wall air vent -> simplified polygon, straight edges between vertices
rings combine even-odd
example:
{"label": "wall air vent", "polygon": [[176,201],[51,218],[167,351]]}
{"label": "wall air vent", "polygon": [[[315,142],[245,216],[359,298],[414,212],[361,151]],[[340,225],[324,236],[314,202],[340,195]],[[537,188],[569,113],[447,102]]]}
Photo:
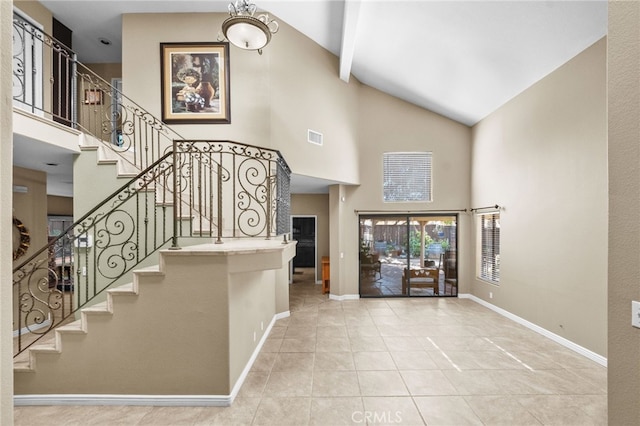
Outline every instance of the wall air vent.
{"label": "wall air vent", "polygon": [[315,131],[313,130],[308,129],[308,142],[314,144],[322,146],[323,144],[323,134]]}

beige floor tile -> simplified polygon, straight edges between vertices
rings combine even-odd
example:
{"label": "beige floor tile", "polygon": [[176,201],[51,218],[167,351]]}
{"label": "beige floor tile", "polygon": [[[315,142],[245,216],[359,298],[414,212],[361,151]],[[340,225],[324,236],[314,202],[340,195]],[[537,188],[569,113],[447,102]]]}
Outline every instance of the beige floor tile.
{"label": "beige floor tile", "polygon": [[269,338],[276,339],[280,338],[278,339],[284,338],[285,333],[287,329],[287,327],[273,326],[275,327],[272,327],[269,334]]}
{"label": "beige floor tile", "polygon": [[285,338],[280,348],[280,352],[315,352],[316,348],[316,337],[311,337],[309,338]]}
{"label": "beige floor tile", "polygon": [[584,394],[588,394],[592,395],[597,394],[606,394],[606,389],[603,382],[601,386],[576,374],[572,371],[564,369],[561,370],[544,370],[536,371],[538,378],[549,386],[553,393],[558,394],[573,394],[577,395]]}
{"label": "beige floor tile", "polygon": [[237,397],[233,402],[231,406],[227,407],[202,407],[201,413],[197,419],[193,424],[195,426],[207,426],[211,425],[238,426],[251,425],[260,402],[260,398],[243,398]]}
{"label": "beige floor tile", "polygon": [[522,405],[537,419],[543,424],[548,425],[592,425],[601,424],[598,419],[589,415],[583,408],[586,402],[593,402],[581,396],[561,395],[546,395],[544,396],[513,397]]}
{"label": "beige floor tile", "polygon": [[405,325],[401,326],[395,325],[382,325],[378,327],[380,336],[401,336],[408,337],[413,336],[412,331],[413,325],[411,326]]}
{"label": "beige floor tile", "polygon": [[380,336],[380,332],[378,328],[374,325],[359,325],[357,326],[348,326],[347,329],[349,337],[353,338],[354,337],[370,337],[374,336],[375,337]]}
{"label": "beige floor tile", "polygon": [[357,373],[354,371],[315,371],[313,377],[313,382],[312,395],[315,397],[326,397],[349,396],[360,396],[360,390]]}
{"label": "beige floor tile", "polygon": [[332,371],[355,370],[355,367],[353,359],[353,354],[350,352],[316,352],[314,369],[317,370]]}
{"label": "beige floor tile", "polygon": [[135,424],[153,409],[153,407],[135,407],[131,410],[127,407],[57,406],[27,406],[14,408],[14,426],[50,426],[54,418],[56,424],[74,426],[82,426],[91,422],[94,424],[100,424],[100,421],[113,421],[121,425],[130,424]]}
{"label": "beige floor tile", "polygon": [[256,412],[253,424],[255,426],[271,426],[290,425],[299,426],[308,424],[310,419],[310,412],[311,398],[262,398]]}
{"label": "beige floor tile", "polygon": [[203,411],[203,407],[152,407],[150,412],[145,415],[135,425],[170,426],[193,425],[199,418]]}
{"label": "beige floor tile", "polygon": [[276,397],[290,397],[311,396],[312,382],[312,371],[294,371],[292,372],[271,372],[266,384],[264,394],[265,395]]}
{"label": "beige floor tile", "polygon": [[480,419],[487,425],[496,425],[511,426],[515,425],[522,426],[530,426],[541,425],[541,423],[518,402],[516,398],[509,396],[470,396],[465,398],[466,401]]}
{"label": "beige floor tile", "polygon": [[428,352],[420,350],[422,351],[407,351],[397,352],[391,351],[390,353],[396,365],[398,370],[409,370],[436,369],[438,368],[435,362],[433,361]]}
{"label": "beige floor tile", "polygon": [[277,356],[272,368],[272,371],[309,371],[313,370],[315,354],[311,352],[282,352],[277,354]]}
{"label": "beige floor tile", "polygon": [[369,424],[382,425],[389,425],[416,426],[425,424],[412,398],[410,397],[363,397],[364,409],[362,416],[357,415],[354,420],[359,421],[362,417],[368,420]]}
{"label": "beige floor tile", "polygon": [[423,350],[423,346],[421,342],[414,337],[398,336],[384,336],[383,339],[387,347],[392,351],[410,351]]}
{"label": "beige floor tile", "polygon": [[310,425],[327,426],[351,425],[360,423],[366,424],[359,421],[359,416],[363,411],[363,405],[361,397],[322,398],[314,397],[311,401],[311,406]]}
{"label": "beige floor tile", "polygon": [[383,338],[379,336],[357,336],[353,337],[350,337],[351,351],[355,352],[366,351],[388,351],[388,349],[384,342]]}
{"label": "beige floor tile", "polygon": [[[530,424],[607,425],[607,369],[469,300],[450,298],[363,299],[337,302],[320,293],[320,286],[300,282],[290,287],[290,316],[276,321],[244,383],[231,407],[70,407],[15,407],[15,425],[35,426],[56,424],[67,425],[133,425],[137,424],[249,425],[315,424],[330,426],[342,424],[391,424],[395,425],[448,424],[526,425]],[[421,346],[413,350],[416,341]]]}
{"label": "beige floor tile", "polygon": [[318,326],[346,326],[345,318],[341,310],[335,314],[333,311],[329,311],[318,316]]}
{"label": "beige floor tile", "polygon": [[432,426],[440,426],[448,425],[452,426],[475,425],[484,425],[480,419],[466,402],[463,397],[455,396],[433,396],[431,397],[414,397],[414,400],[421,414],[427,425]]}
{"label": "beige floor tile", "polygon": [[608,419],[608,405],[607,394],[603,395],[583,395],[576,397],[581,403],[581,407],[594,421],[598,425],[607,425]]}
{"label": "beige floor tile", "polygon": [[352,314],[347,311],[344,316],[346,327],[362,327],[366,326],[371,327],[375,327],[375,324],[373,320],[370,316],[367,310],[366,314],[357,313],[359,314]]}
{"label": "beige floor tile", "polygon": [[453,370],[444,370],[443,373],[455,388],[460,395],[503,395],[506,393],[503,387],[494,380],[494,376],[491,371],[481,370],[465,370],[461,371]]}
{"label": "beige floor tile", "polygon": [[411,395],[456,395],[459,393],[442,371],[436,370],[406,370],[400,372],[403,379]]}
{"label": "beige floor tile", "polygon": [[362,397],[363,396],[408,396],[409,393],[400,374],[396,371],[358,371],[357,373]]}
{"label": "beige floor tile", "polygon": [[317,328],[310,326],[288,326],[285,332],[284,338],[289,339],[301,339],[316,338],[316,332]]}
{"label": "beige floor tile", "polygon": [[239,392],[237,396],[243,398],[252,397],[261,397],[265,388],[269,376],[269,372],[250,371],[247,375]]}
{"label": "beige floor tile", "polygon": [[430,339],[443,351],[496,351],[500,350],[499,348],[483,338],[478,336],[470,335],[472,336],[434,336]]}
{"label": "beige floor tile", "polygon": [[264,343],[261,349],[261,352],[279,352],[280,348],[282,344],[283,340],[282,338],[275,338],[269,337]]}
{"label": "beige floor tile", "polygon": [[277,353],[267,352],[260,352],[251,368],[251,371],[263,371],[270,372],[277,357]]}
{"label": "beige floor tile", "polygon": [[357,370],[398,370],[389,352],[376,351],[378,352],[354,352],[353,355],[355,366]]}
{"label": "beige floor tile", "polygon": [[350,352],[350,340],[346,337],[318,337],[316,343],[316,352]]}
{"label": "beige floor tile", "polygon": [[536,371],[532,372],[527,370],[495,370],[490,372],[491,376],[495,383],[499,385],[503,390],[505,394],[516,395],[542,395],[555,393],[553,384],[546,382],[546,376],[539,373],[543,371]]}
{"label": "beige floor tile", "polygon": [[320,326],[320,324],[317,328],[317,338],[348,338],[347,327],[343,325],[328,325]]}
{"label": "beige floor tile", "polygon": [[543,370],[562,369],[565,367],[563,365],[555,361],[548,353],[541,351],[512,351],[511,354],[533,369],[536,370]]}

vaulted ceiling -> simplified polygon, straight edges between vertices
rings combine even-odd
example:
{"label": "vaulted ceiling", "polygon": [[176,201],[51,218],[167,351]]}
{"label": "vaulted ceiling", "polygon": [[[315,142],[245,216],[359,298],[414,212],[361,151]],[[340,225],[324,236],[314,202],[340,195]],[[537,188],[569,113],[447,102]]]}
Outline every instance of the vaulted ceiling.
{"label": "vaulted ceiling", "polygon": [[[351,74],[364,84],[467,125],[473,125],[604,36],[607,31],[607,0],[532,0],[485,1],[433,0],[254,0],[259,10],[268,12],[278,20],[285,22],[340,58],[339,77],[347,81]],[[229,1],[221,0],[107,0],[39,0],[56,18],[73,31],[73,47],[82,63],[121,63],[122,13],[141,13],[227,12]],[[292,192],[326,192],[329,182],[295,175],[292,181]],[[211,28],[211,40],[216,41],[219,28]],[[99,39],[109,39],[112,45],[106,46]],[[278,43],[277,33],[271,43]]]}
{"label": "vaulted ceiling", "polygon": [[[365,84],[468,125],[473,125],[605,35],[607,30],[607,0],[571,1],[533,1],[511,0],[507,1],[347,0],[256,0],[257,9],[267,11],[289,24],[340,58],[340,78],[348,79],[350,73]],[[229,2],[216,0],[126,1],[92,1],[40,0],[58,19],[74,31],[73,45],[83,63],[120,62],[121,42],[121,14],[126,13],[177,13],[205,11],[226,12]],[[99,41],[100,37],[113,41],[112,46],[104,46]],[[211,28],[212,40],[216,38],[219,29]],[[278,43],[276,34],[271,43]]]}

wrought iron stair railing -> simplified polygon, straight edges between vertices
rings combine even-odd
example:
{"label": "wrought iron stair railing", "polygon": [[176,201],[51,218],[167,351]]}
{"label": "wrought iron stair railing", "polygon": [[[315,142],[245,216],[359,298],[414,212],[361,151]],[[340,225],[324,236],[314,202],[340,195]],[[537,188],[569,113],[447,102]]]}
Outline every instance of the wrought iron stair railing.
{"label": "wrought iron stair railing", "polygon": [[[289,232],[289,191],[290,169],[278,151],[229,141],[186,141],[173,130],[77,60],[74,52],[18,15],[13,16],[14,41],[13,97],[15,106],[75,128],[92,136],[97,144],[115,152],[141,172],[79,219],[63,233],[38,250],[13,270],[14,307],[14,356],[18,355],[59,326],[75,319],[79,310],[93,303],[109,286],[124,279],[130,271],[161,247],[178,247],[181,237],[208,238],[219,243],[224,238],[257,237],[269,238]],[[44,103],[47,80],[54,88],[51,102]]]}
{"label": "wrought iron stair railing", "polygon": [[[162,156],[172,145],[173,140],[182,138],[178,133],[125,95],[122,91],[105,80],[87,66],[78,61],[75,52],[15,12],[13,22],[13,96],[14,106],[82,131],[94,138],[93,142],[119,154],[123,160],[132,164],[139,170],[143,170]],[[49,91],[52,95],[49,101]]]}
{"label": "wrought iron stair railing", "polygon": [[[80,309],[95,302],[97,297],[113,284],[128,278],[128,273],[160,248],[178,248],[182,238],[198,238],[202,241],[221,243],[223,238],[257,237],[272,238],[289,232],[289,188],[290,170],[278,151],[227,141],[175,141],[172,149],[74,223],[62,234],[37,251],[13,270],[14,306],[14,356],[18,355],[57,327],[73,320]],[[229,220],[228,227],[223,224],[225,218]]]}

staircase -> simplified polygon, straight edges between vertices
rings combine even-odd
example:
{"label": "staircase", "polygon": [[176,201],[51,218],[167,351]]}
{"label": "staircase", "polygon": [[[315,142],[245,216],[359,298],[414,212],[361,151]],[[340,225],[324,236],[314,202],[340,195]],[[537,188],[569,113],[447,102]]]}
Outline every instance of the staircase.
{"label": "staircase", "polygon": [[280,241],[266,241],[240,240],[222,245],[210,244],[179,250],[161,250],[159,266],[135,270],[131,283],[107,290],[107,301],[82,309],[78,320],[57,328],[52,340],[33,346],[15,366],[15,393],[23,403],[33,402],[33,394],[40,401],[48,394],[47,404],[88,395],[95,404],[126,395],[145,395],[156,402],[176,397],[201,399],[205,395],[212,404],[227,405],[231,402],[278,313],[287,312],[289,307],[277,304],[277,293],[288,291],[287,266],[296,251],[293,243],[284,244]]}
{"label": "staircase", "polygon": [[[72,93],[66,98],[72,112],[61,116],[60,112],[44,111],[47,115],[81,130],[81,152],[74,167],[78,198],[89,210],[62,234],[14,268],[15,395],[83,395],[178,395],[206,395],[222,405],[230,402],[277,313],[288,312],[288,261],[295,255],[294,246],[286,240],[289,224],[289,169],[280,152],[230,141],[186,140],[74,59],[74,53],[19,19],[14,20],[14,30],[23,31],[23,36],[39,34],[32,42],[50,40],[42,45],[73,69],[73,92],[88,90],[101,91],[106,97],[101,105],[78,106]],[[66,268],[73,271],[72,287],[58,274]]]}

